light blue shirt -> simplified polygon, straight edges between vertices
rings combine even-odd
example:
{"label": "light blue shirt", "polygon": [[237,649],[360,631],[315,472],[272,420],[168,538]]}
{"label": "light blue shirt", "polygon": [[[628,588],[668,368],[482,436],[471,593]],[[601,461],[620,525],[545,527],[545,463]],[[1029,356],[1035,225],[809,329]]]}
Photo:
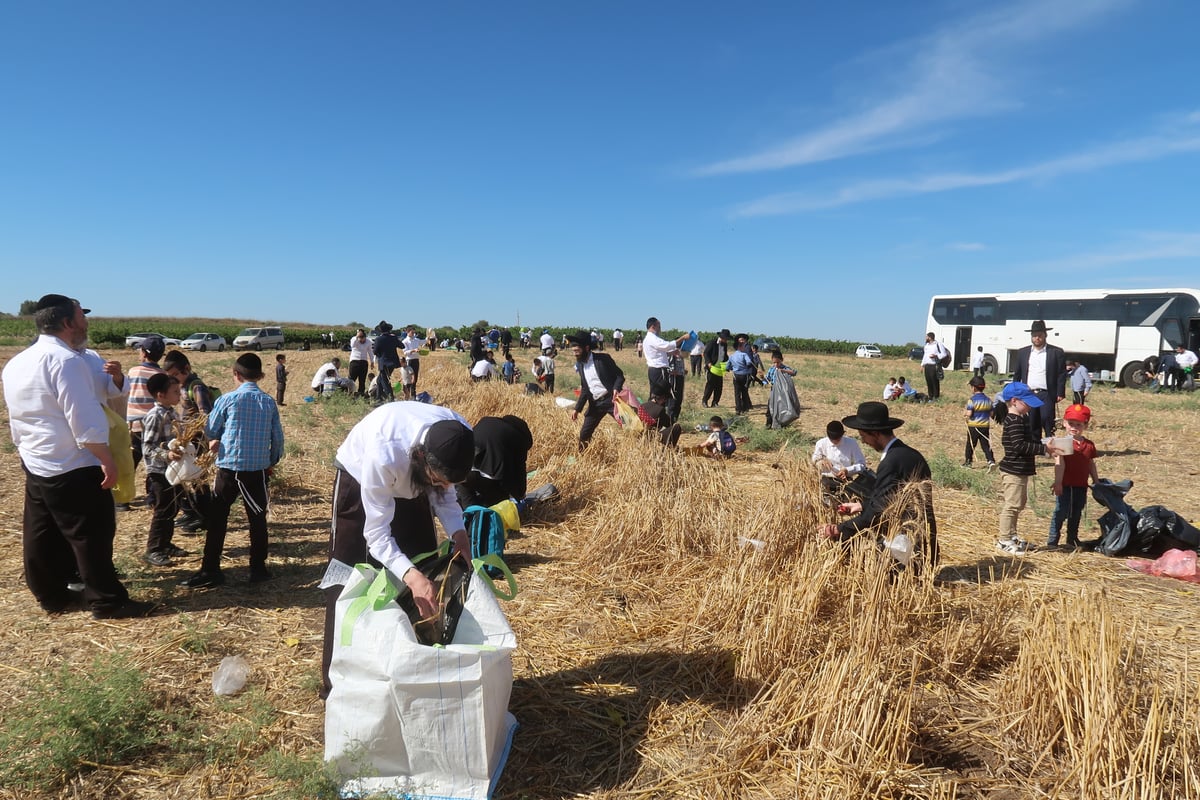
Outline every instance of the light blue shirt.
{"label": "light blue shirt", "polygon": [[238,388],[217,398],[205,426],[205,434],[210,439],[219,440],[216,467],[242,472],[261,471],[273,466],[283,457],[284,436],[275,400],[261,391],[255,382],[245,381]]}

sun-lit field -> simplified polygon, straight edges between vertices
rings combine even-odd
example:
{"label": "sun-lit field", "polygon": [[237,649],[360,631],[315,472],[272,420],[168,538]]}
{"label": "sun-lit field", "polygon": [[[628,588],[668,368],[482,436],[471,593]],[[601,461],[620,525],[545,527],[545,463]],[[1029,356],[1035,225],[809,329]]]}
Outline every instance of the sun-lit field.
{"label": "sun-lit field", "polygon": [[[794,356],[802,418],[782,435],[762,430],[766,390],[751,390],[757,408],[735,428],[751,440],[727,463],[686,456],[602,424],[592,447],[580,456],[568,412],[515,386],[470,383],[464,355],[438,352],[421,359],[421,388],[473,421],[487,415],[520,414],[535,433],[530,487],[553,481],[561,495],[538,510],[507,551],[522,592],[505,607],[518,638],[511,710],[520,723],[497,798],[1200,798],[1200,682],[1190,660],[1200,644],[1197,585],[1136,574],[1123,561],[1086,553],[1034,552],[1019,558],[996,550],[998,476],[962,468],[966,374],[948,373],[939,404],[894,406],[900,437],[924,453],[933,467],[942,564],[933,574],[891,582],[876,553],[865,546],[846,560],[813,532],[835,514],[819,502],[808,453],[828,422],[877,397],[889,376],[907,375],[924,388],[914,361]],[[11,440],[0,446],[0,524],[9,544],[0,557],[0,608],[9,624],[0,644],[0,798],[287,798],[332,796],[321,772],[323,708],[317,696],[324,601],[316,586],[324,571],[334,450],[367,407],[352,400],[305,404],[313,371],[334,351],[287,352],[291,380],[282,416],[288,445],[272,489],[270,564],[276,579],[249,587],[244,516],[235,507],[226,553],[227,586],[201,592],[175,587],[199,565],[197,555],[164,569],[140,561],[150,514],[141,506],[118,516],[117,562],[134,596],[159,601],[163,609],[146,620],[100,622],[81,612],[52,617],[43,613],[22,583],[20,541],[23,478]],[[1151,394],[1097,385],[1091,401],[1101,476],[1133,479],[1132,506],[1162,504],[1196,521],[1200,395]],[[1019,528],[1026,539],[1043,543],[1053,505],[1050,462],[1039,459],[1039,473]],[[230,699],[213,696],[210,677],[221,657],[237,654],[254,667],[246,691]],[[205,381],[229,390],[234,353],[191,354]],[[703,379],[688,378],[682,445],[702,441],[691,429],[714,412],[699,406]],[[640,397],[646,385],[645,366],[629,348],[616,356]],[[565,353],[559,357],[559,396],[578,386]],[[203,538],[176,532],[176,543],[198,555]],[[1096,506],[1089,501],[1083,539],[1096,538]],[[733,390],[727,379],[722,412],[731,412]],[[527,371],[533,351],[517,351],[517,364]],[[270,352],[264,390],[274,393]]]}

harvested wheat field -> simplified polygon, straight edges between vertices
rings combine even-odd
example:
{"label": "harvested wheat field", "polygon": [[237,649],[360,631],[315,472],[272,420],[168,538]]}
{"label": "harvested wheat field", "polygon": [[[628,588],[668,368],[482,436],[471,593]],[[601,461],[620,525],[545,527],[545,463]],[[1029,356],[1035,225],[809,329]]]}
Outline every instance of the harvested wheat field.
{"label": "harvested wheat field", "polygon": [[[752,438],[728,463],[691,457],[624,434],[606,420],[586,454],[576,456],[576,427],[555,403],[502,384],[471,384],[462,354],[437,352],[422,360],[420,387],[473,422],[484,415],[520,414],[535,433],[530,487],[553,481],[561,490],[508,545],[521,592],[506,608],[519,640],[511,709],[520,722],[497,798],[1200,798],[1200,686],[1190,660],[1199,643],[1197,585],[1137,574],[1122,561],[1079,551],[1005,555],[996,550],[998,477],[961,468],[967,375],[950,373],[939,404],[895,406],[902,438],[925,453],[933,468],[942,563],[936,574],[892,580],[875,550],[863,546],[847,560],[813,532],[834,513],[821,504],[808,455],[828,420],[853,413],[858,402],[877,398],[888,376],[918,373],[914,362],[802,356],[790,358],[803,407],[801,418],[783,437],[761,430],[765,391],[755,390],[756,411],[736,431]],[[323,707],[317,696],[323,608],[318,582],[324,569],[334,449],[367,407],[351,401],[305,404],[308,378],[332,351],[288,352],[292,381],[283,417],[288,453],[274,477],[271,517],[273,582],[248,586],[244,519],[235,508],[227,549],[227,586],[206,592],[177,589],[175,583],[198,567],[198,555],[161,569],[140,562],[150,512],[141,507],[119,514],[117,560],[133,595],[163,604],[150,619],[99,623],[82,611],[53,617],[41,612],[21,581],[22,475],[11,441],[0,451],[0,518],[8,543],[0,563],[0,601],[8,626],[0,647],[4,674],[0,798],[280,798],[332,796],[321,771]],[[1102,477],[1133,478],[1132,506],[1163,504],[1195,521],[1200,396],[1150,394],[1096,386],[1092,432]],[[1051,469],[1043,459],[1020,530],[1032,542],[1043,542],[1053,504]],[[225,655],[242,655],[253,665],[247,690],[229,699],[213,696],[212,670]],[[192,360],[206,380],[228,390],[233,354],[197,353]],[[703,380],[689,377],[685,430],[712,413],[698,406]],[[629,350],[616,354],[636,392],[646,386],[644,364]],[[576,387],[566,354],[559,359],[560,396]],[[1096,506],[1089,502],[1083,539],[1095,538]],[[198,554],[201,538],[177,533],[177,544]]]}

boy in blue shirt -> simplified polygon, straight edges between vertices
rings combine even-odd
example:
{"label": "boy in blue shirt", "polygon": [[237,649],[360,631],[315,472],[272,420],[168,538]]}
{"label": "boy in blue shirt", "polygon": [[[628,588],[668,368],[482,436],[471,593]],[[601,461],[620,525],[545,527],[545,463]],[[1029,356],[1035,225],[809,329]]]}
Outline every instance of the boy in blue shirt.
{"label": "boy in blue shirt", "polygon": [[215,454],[216,475],[201,570],[180,583],[185,588],[203,588],[221,585],[225,582],[221,564],[231,505],[240,497],[243,501],[249,529],[249,583],[254,584],[269,580],[271,575],[266,566],[268,547],[267,512],[269,499],[268,482],[270,471],[283,455],[284,437],[276,402],[259,388],[258,382],[263,376],[261,359],[255,353],[242,353],[232,369],[237,388],[218,397],[204,427],[211,452]]}

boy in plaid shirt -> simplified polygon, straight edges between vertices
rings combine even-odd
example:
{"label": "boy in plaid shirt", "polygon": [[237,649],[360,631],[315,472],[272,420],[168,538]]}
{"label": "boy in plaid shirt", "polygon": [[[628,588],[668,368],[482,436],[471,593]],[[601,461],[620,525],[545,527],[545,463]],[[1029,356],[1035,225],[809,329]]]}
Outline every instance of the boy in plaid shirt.
{"label": "boy in plaid shirt", "polygon": [[170,484],[165,475],[169,461],[178,459],[179,455],[166,447],[176,435],[177,420],[174,407],[182,398],[179,380],[161,371],[150,376],[146,383],[146,390],[155,398],[155,404],[142,419],[142,446],[148,486],[152,484],[154,491],[148,493],[154,501],[152,518],[143,560],[154,566],[170,566],[172,557],[186,556],[187,552],[172,544],[175,517],[184,486]]}

